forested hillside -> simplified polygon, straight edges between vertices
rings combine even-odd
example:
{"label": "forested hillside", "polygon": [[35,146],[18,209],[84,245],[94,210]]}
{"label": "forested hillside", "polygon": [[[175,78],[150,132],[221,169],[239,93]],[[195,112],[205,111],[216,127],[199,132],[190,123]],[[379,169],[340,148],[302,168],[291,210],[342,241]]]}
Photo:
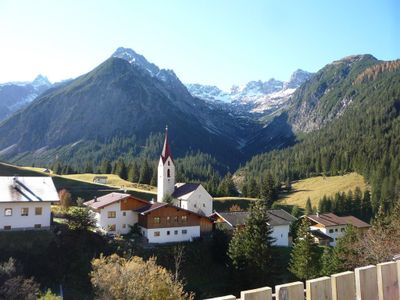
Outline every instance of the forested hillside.
{"label": "forested hillside", "polygon": [[365,69],[359,77],[353,75],[354,79],[351,85],[345,85],[337,93],[341,95],[352,95],[352,101],[342,116],[318,131],[305,135],[302,141],[292,147],[255,156],[238,174],[244,175],[248,178],[258,177],[268,172],[281,181],[291,180],[304,178],[319,174],[334,175],[355,171],[363,175],[372,187],[372,198],[373,210],[377,210],[381,204],[388,210],[399,197],[400,175],[400,117],[400,71],[398,62],[390,63],[380,63]]}

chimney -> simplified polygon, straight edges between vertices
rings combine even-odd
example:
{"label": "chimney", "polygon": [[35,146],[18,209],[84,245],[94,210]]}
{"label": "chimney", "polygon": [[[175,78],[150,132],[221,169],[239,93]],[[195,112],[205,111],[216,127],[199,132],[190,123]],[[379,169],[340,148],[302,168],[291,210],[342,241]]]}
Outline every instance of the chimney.
{"label": "chimney", "polygon": [[13,188],[16,188],[17,186],[17,176],[15,176],[14,175],[12,184]]}
{"label": "chimney", "polygon": [[319,211],[317,211],[316,216],[319,217]]}
{"label": "chimney", "polygon": [[97,196],[94,196],[94,202],[97,202]]}
{"label": "chimney", "polygon": [[150,204],[154,204],[154,199],[153,197],[150,201]]}

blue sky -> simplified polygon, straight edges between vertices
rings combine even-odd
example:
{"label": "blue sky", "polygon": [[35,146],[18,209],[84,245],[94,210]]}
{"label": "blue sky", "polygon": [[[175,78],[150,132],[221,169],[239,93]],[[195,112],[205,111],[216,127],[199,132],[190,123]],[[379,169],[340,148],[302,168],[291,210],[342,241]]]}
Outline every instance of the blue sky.
{"label": "blue sky", "polygon": [[226,89],[233,84],[243,84],[251,80],[266,80],[272,77],[286,81],[295,69],[299,68],[310,71],[316,71],[331,61],[353,54],[370,53],[380,59],[387,60],[400,58],[400,1],[371,0],[299,1],[212,0],[116,1],[86,0],[53,1],[47,0],[0,0],[0,82],[20,80],[31,80],[39,73],[47,75],[51,81],[73,78],[91,70],[107,58],[120,46],[131,48],[162,68],[173,69],[181,80],[186,83],[212,84]]}

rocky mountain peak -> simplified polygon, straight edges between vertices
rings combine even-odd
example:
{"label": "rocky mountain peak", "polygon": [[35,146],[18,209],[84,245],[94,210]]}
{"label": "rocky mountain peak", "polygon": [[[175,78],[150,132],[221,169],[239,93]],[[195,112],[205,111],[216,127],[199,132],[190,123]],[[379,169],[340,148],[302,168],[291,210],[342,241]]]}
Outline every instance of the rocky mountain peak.
{"label": "rocky mountain peak", "polygon": [[314,74],[300,69],[297,69],[297,70],[293,72],[288,82],[285,82],[284,87],[285,88],[289,88],[293,89],[297,88],[303,83],[309,79],[309,78]]}
{"label": "rocky mountain peak", "polygon": [[39,74],[32,82],[32,84],[33,86],[38,88],[41,87],[47,87],[51,86],[51,83],[46,76],[44,76],[41,74]]}
{"label": "rocky mountain peak", "polygon": [[112,55],[112,57],[123,59],[127,61],[132,65],[136,66],[146,71],[152,76],[156,76],[159,72],[160,70],[156,65],[149,62],[147,60],[145,57],[137,53],[133,50],[129,48],[119,47]]}

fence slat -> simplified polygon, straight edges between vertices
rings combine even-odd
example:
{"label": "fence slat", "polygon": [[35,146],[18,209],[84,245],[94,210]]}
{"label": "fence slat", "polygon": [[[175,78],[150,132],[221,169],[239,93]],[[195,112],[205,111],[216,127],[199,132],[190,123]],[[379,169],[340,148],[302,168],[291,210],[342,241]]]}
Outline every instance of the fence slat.
{"label": "fence slat", "polygon": [[275,286],[276,300],[304,300],[304,284],[301,282],[294,282],[292,283],[279,285]]}
{"label": "fence slat", "polygon": [[392,299],[399,300],[399,287],[397,269],[397,262],[387,262],[385,263],[381,263],[377,265],[377,272],[378,286],[379,300],[394,300]]}
{"label": "fence slat", "polygon": [[237,300],[235,296],[231,295],[226,295],[228,296],[224,296],[212,298],[204,299],[205,300]]}
{"label": "fence slat", "polygon": [[342,273],[335,274],[331,276],[332,292],[332,300],[355,300],[356,298],[355,277],[354,272],[347,271]]}
{"label": "fence slat", "polygon": [[306,283],[306,299],[309,300],[331,300],[332,298],[331,285],[331,279],[328,277],[322,277],[317,279],[307,280]]}
{"label": "fence slat", "polygon": [[377,275],[376,266],[372,266],[368,266],[355,269],[356,293],[356,300],[378,300],[378,292]]}
{"label": "fence slat", "polygon": [[269,287],[264,287],[262,288],[255,289],[251,290],[243,291],[241,293],[241,300],[272,300],[272,289]]}

